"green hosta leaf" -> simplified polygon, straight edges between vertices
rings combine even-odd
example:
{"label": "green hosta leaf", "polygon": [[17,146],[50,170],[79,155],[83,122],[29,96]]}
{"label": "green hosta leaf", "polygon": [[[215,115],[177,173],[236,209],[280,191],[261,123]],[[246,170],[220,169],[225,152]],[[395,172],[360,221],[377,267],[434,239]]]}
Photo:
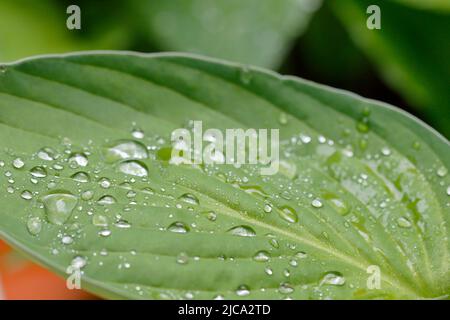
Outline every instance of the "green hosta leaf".
{"label": "green hosta leaf", "polygon": [[[63,275],[69,266],[82,268],[82,286],[105,297],[120,298],[229,298],[359,299],[380,298],[447,298],[450,289],[448,224],[450,215],[450,149],[447,141],[422,123],[401,111],[383,104],[291,77],[284,77],[264,71],[182,55],[96,54],[41,58],[4,66],[0,75],[1,196],[0,236],[35,260]],[[262,177],[257,165],[173,165],[166,161],[171,147],[170,134],[175,128],[190,127],[192,120],[202,120],[205,128],[267,128],[280,130],[281,157],[279,174]],[[371,272],[380,269],[381,288],[375,289]]]}
{"label": "green hosta leaf", "polygon": [[427,120],[446,136],[450,136],[450,124],[448,115],[450,96],[449,84],[450,78],[450,65],[448,57],[450,53],[450,43],[442,40],[448,38],[448,30],[450,30],[450,11],[429,11],[417,9],[390,1],[385,1],[380,5],[381,11],[381,30],[369,30],[366,26],[366,8],[373,3],[368,0],[344,0],[332,3],[344,23],[348,28],[356,43],[364,49],[370,58],[379,65],[381,73],[389,84],[405,96],[411,104],[424,112],[427,116]]}
{"label": "green hosta leaf", "polygon": [[305,30],[311,16],[321,4],[321,0],[267,0],[263,1],[255,0],[242,1],[238,0],[184,0],[164,1],[136,0],[131,3],[136,7],[137,20],[141,21],[142,29],[155,47],[165,50],[182,51],[192,52],[254,65],[275,68],[281,64],[284,56],[295,39]]}

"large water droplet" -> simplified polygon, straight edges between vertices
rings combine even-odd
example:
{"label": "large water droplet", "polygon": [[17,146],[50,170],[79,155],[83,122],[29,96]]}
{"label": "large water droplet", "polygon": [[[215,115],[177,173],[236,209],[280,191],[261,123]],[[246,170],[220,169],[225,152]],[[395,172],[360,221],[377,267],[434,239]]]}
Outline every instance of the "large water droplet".
{"label": "large water droplet", "polygon": [[397,220],[397,223],[399,227],[404,228],[410,228],[412,224],[411,223],[407,218],[403,217],[399,217]]}
{"label": "large water droplet", "polygon": [[40,166],[36,166],[30,170],[30,173],[33,177],[38,178],[45,178],[47,176],[47,172],[46,169]]}
{"label": "large water droplet", "polygon": [[329,272],[323,277],[320,283],[320,285],[332,285],[341,286],[345,284],[345,279],[341,273],[339,272]]}
{"label": "large water droplet", "polygon": [[17,158],[13,160],[12,164],[14,168],[19,169],[23,168],[25,165],[24,161],[20,158]]}
{"label": "large water droplet", "polygon": [[311,203],[311,205],[315,208],[321,208],[323,206],[322,202],[318,199],[314,199]]}
{"label": "large water droplet", "polygon": [[141,143],[130,140],[122,140],[109,147],[104,150],[104,156],[106,161],[110,163],[115,162],[122,160],[139,160],[148,158],[148,152],[146,147]]}
{"label": "large water droplet", "polygon": [[439,177],[444,177],[446,176],[448,172],[447,168],[443,167],[441,167],[437,169],[437,172],[436,172]]}
{"label": "large water droplet", "polygon": [[47,219],[52,223],[58,225],[62,225],[68,220],[77,204],[78,198],[68,192],[62,191],[61,192],[49,194],[42,198],[47,216]]}
{"label": "large water droplet", "polygon": [[103,205],[108,205],[115,204],[117,202],[115,198],[114,197],[109,195],[106,195],[102,197],[97,201],[98,204]]}
{"label": "large water droplet", "polygon": [[179,197],[179,199],[187,203],[194,205],[198,205],[200,204],[199,200],[195,195],[190,193],[186,193]]}
{"label": "large water droplet", "polygon": [[251,227],[243,225],[241,226],[237,226],[232,228],[228,230],[228,234],[229,233],[236,236],[247,237],[252,237],[256,236],[256,234],[254,230]]}
{"label": "large water droplet", "polygon": [[189,232],[190,228],[185,224],[182,222],[175,222],[170,225],[169,226],[167,229],[168,230],[175,233],[185,233]]}
{"label": "large water droplet", "polygon": [[267,251],[263,250],[258,252],[257,252],[253,258],[255,261],[260,262],[268,262],[270,259],[270,255]]}
{"label": "large water droplet", "polygon": [[42,227],[42,223],[39,217],[33,217],[27,220],[27,228],[28,232],[32,235],[38,235],[41,231]]}
{"label": "large water droplet", "polygon": [[148,170],[145,164],[141,162],[135,161],[126,161],[121,163],[120,163],[118,168],[122,173],[139,177],[144,177],[148,176]]}
{"label": "large water droplet", "polygon": [[70,167],[74,168],[81,167],[86,167],[88,164],[88,160],[87,156],[83,153],[74,153],[70,155],[69,159],[69,163]]}
{"label": "large water droplet", "polygon": [[289,284],[287,283],[283,283],[279,285],[278,291],[282,294],[290,294],[294,292],[294,288]]}
{"label": "large water droplet", "polygon": [[71,178],[78,182],[85,183],[89,182],[90,180],[90,176],[85,172],[77,172],[71,176]]}
{"label": "large water droplet", "polygon": [[298,216],[295,210],[292,208],[288,206],[284,206],[280,208],[278,212],[280,217],[286,221],[290,223],[297,223],[298,221]]}
{"label": "large water droplet", "polygon": [[47,147],[43,147],[45,148],[40,149],[37,154],[38,158],[45,161],[52,161],[58,158],[58,155],[56,151],[51,148]]}
{"label": "large water droplet", "polygon": [[21,198],[25,200],[31,200],[33,196],[31,192],[27,190],[24,190],[21,194]]}
{"label": "large water droplet", "polygon": [[248,286],[244,285],[242,285],[237,288],[236,293],[239,296],[246,296],[250,294],[250,290]]}

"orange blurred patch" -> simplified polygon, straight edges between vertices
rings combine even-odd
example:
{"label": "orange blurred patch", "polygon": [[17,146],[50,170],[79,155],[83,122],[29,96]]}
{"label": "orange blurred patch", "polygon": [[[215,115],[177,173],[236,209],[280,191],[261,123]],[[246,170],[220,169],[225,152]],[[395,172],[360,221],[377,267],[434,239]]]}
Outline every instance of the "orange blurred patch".
{"label": "orange blurred patch", "polygon": [[71,290],[67,289],[65,279],[62,278],[41,267],[22,258],[8,248],[4,243],[0,243],[0,299],[15,300],[66,300],[89,299],[96,299],[95,297],[81,290]]}

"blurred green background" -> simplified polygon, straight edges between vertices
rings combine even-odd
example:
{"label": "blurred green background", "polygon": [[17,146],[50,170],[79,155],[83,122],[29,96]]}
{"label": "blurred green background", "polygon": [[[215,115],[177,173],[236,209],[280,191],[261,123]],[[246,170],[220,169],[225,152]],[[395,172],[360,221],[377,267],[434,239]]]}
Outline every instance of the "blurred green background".
{"label": "blurred green background", "polygon": [[[264,67],[348,90],[398,106],[416,115],[449,138],[450,134],[450,0],[189,0],[112,0],[108,1],[80,0],[0,0],[0,62],[7,62],[38,54],[60,53],[73,51],[109,49],[120,50],[133,50],[145,52],[178,51],[191,52]],[[66,26],[66,9],[71,3],[81,7],[82,30],[68,30]],[[369,30],[366,26],[366,8],[374,3],[381,8],[381,30]]]}

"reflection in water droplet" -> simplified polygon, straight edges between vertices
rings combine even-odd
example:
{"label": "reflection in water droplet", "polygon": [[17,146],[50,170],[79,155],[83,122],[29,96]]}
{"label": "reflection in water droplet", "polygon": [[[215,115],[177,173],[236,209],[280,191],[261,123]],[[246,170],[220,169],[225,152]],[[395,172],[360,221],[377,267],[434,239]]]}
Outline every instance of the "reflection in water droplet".
{"label": "reflection in water droplet", "polygon": [[297,252],[295,255],[295,257],[299,259],[303,259],[307,258],[307,254],[305,252],[299,251],[301,252]]}
{"label": "reflection in water droplet", "polygon": [[78,172],[74,174],[70,177],[76,181],[83,183],[86,183],[90,181],[90,178],[88,174],[84,172]]}
{"label": "reflection in water droplet", "polygon": [[347,215],[350,211],[350,209],[346,202],[345,202],[342,200],[335,197],[329,197],[328,200],[335,211],[342,215]]}
{"label": "reflection in water droplet", "polygon": [[47,172],[46,169],[40,166],[36,166],[30,170],[30,173],[33,177],[38,178],[45,178],[47,176]]}
{"label": "reflection in water droplet", "polygon": [[272,212],[272,205],[268,204],[265,204],[264,207],[264,212],[268,213]]}
{"label": "reflection in water droplet", "polygon": [[250,294],[250,290],[248,286],[244,285],[242,285],[237,288],[236,293],[239,296],[246,296]]}
{"label": "reflection in water droplet", "polygon": [[60,192],[47,195],[42,198],[47,216],[47,219],[52,223],[58,225],[62,225],[68,220],[77,204],[78,200],[75,196],[65,191],[60,191]]}
{"label": "reflection in water droplet", "polygon": [[27,220],[27,226],[28,232],[32,235],[38,235],[41,231],[42,227],[42,223],[39,217],[33,217]]}
{"label": "reflection in water droplet", "polygon": [[185,224],[182,222],[173,222],[167,229],[167,230],[175,233],[185,233],[189,232],[190,228]]}
{"label": "reflection in water droplet", "polygon": [[118,168],[122,173],[139,177],[144,177],[148,176],[148,170],[145,164],[141,162],[135,161],[126,161],[121,163],[120,163]]}
{"label": "reflection in water droplet", "polygon": [[381,153],[385,156],[387,156],[391,155],[391,150],[387,147],[385,147],[381,149]]}
{"label": "reflection in water droplet", "polygon": [[449,197],[450,195],[450,186],[448,186],[446,192]]}
{"label": "reflection in water droplet", "polygon": [[262,251],[257,252],[253,258],[255,261],[260,262],[266,262],[270,260],[270,254],[266,251],[262,250]]}
{"label": "reflection in water droplet", "polygon": [[51,148],[47,147],[43,147],[45,148],[40,149],[37,154],[38,158],[45,161],[52,161],[58,158],[57,152]]}
{"label": "reflection in water droplet", "polygon": [[117,202],[115,198],[114,197],[109,195],[106,195],[102,197],[97,201],[98,204],[103,205],[108,205],[115,204]]}
{"label": "reflection in water droplet", "polygon": [[236,236],[247,237],[252,237],[256,236],[256,234],[254,230],[251,227],[242,225],[243,226],[237,226],[232,228],[228,230],[228,234],[229,233]]}
{"label": "reflection in water droplet", "polygon": [[110,163],[115,162],[122,160],[140,160],[148,158],[148,152],[146,147],[141,143],[130,140],[123,140],[119,141],[113,145],[108,147],[104,151],[104,156],[106,161]]}
{"label": "reflection in water droplet", "polygon": [[266,267],[265,269],[265,273],[270,276],[273,275],[273,271],[270,267]]}
{"label": "reflection in water droplet", "polygon": [[98,234],[103,237],[108,237],[113,233],[109,230],[105,229],[106,230],[101,230]]}
{"label": "reflection in water droplet", "polygon": [[21,194],[21,198],[25,200],[31,200],[33,196],[31,192],[27,190],[23,191]]}
{"label": "reflection in water droplet", "polygon": [[187,203],[195,205],[199,205],[200,203],[198,198],[194,195],[190,193],[186,193],[179,197],[179,199]]}
{"label": "reflection in water droplet", "polygon": [[288,206],[284,206],[280,208],[278,212],[280,217],[286,221],[290,223],[297,223],[298,221],[298,216],[295,210],[292,208]]}
{"label": "reflection in water droplet", "polygon": [[399,217],[397,220],[397,223],[399,227],[404,228],[410,228],[412,224],[411,223],[407,218],[403,217]]}
{"label": "reflection in water droplet", "polygon": [[329,272],[323,277],[320,283],[320,285],[332,285],[341,286],[345,284],[345,279],[341,273],[337,272]]}
{"label": "reflection in water droplet", "polygon": [[19,169],[23,168],[25,164],[23,160],[21,158],[17,158],[15,159],[14,159],[12,164],[14,168]]}
{"label": "reflection in water droplet", "polygon": [[84,167],[86,167],[88,164],[88,160],[87,156],[83,153],[74,153],[70,155],[69,160],[69,164],[71,168]]}

